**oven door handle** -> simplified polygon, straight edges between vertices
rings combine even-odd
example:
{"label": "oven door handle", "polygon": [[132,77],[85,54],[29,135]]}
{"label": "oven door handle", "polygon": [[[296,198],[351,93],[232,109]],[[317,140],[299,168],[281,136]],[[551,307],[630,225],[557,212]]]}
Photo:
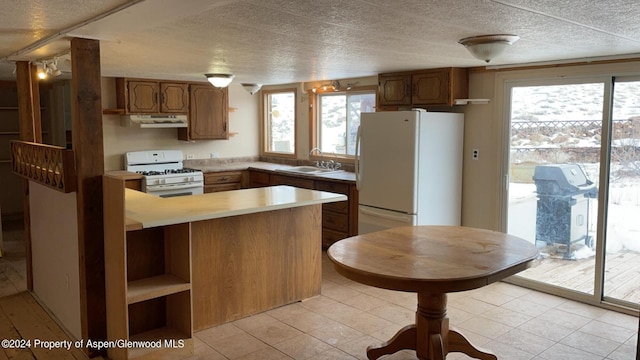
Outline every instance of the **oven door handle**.
{"label": "oven door handle", "polygon": [[198,182],[197,183],[181,184],[161,184],[157,185],[147,186],[146,191],[147,192],[151,192],[165,190],[177,190],[195,188],[202,187],[204,183]]}

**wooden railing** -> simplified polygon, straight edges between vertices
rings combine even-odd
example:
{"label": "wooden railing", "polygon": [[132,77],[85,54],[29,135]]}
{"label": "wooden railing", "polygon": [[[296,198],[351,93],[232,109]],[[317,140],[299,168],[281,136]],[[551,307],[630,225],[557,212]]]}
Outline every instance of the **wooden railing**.
{"label": "wooden railing", "polygon": [[59,191],[67,193],[76,191],[76,175],[74,157],[73,151],[61,147],[37,143],[13,140],[11,143],[12,167],[13,172],[18,175],[29,180],[34,181]]}

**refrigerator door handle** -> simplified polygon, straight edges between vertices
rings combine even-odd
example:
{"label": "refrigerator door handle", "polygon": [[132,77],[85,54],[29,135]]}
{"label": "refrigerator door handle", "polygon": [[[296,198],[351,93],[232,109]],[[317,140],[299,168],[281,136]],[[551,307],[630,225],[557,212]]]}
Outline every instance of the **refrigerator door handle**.
{"label": "refrigerator door handle", "polygon": [[374,216],[385,219],[392,220],[392,221],[407,222],[406,217],[390,215],[389,214],[385,214],[378,212],[366,209],[363,209],[362,206],[359,210],[359,211],[364,214]]}
{"label": "refrigerator door handle", "polygon": [[356,138],[355,153],[355,167],[356,189],[359,190],[361,189],[361,171],[360,173],[361,165],[360,145],[361,139],[361,126],[358,126]]}

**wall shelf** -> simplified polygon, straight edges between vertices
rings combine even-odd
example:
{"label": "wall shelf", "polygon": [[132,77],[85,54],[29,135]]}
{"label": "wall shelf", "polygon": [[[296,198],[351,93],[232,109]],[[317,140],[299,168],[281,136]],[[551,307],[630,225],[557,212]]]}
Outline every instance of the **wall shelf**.
{"label": "wall shelf", "polygon": [[190,283],[174,275],[168,274],[158,276],[152,277],[134,281],[128,283],[127,300],[129,304],[140,302],[162,296],[170,295],[176,293],[192,289]]}

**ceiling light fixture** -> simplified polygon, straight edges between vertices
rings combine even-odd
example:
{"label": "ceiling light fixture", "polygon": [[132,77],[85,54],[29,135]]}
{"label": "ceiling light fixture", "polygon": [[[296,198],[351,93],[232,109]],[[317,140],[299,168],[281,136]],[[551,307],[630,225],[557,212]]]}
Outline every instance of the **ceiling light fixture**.
{"label": "ceiling light fixture", "polygon": [[206,77],[209,82],[214,86],[219,88],[223,88],[228,86],[232,81],[235,75],[231,74],[217,73],[208,73],[210,74],[205,74]]}
{"label": "ceiling light fixture", "polygon": [[261,89],[262,85],[263,84],[253,83],[241,83],[242,87],[248,92],[252,95],[253,95]]}
{"label": "ceiling light fixture", "polygon": [[46,79],[49,75],[55,77],[62,75],[62,72],[58,69],[57,64],[57,57],[51,60],[43,60],[40,62],[36,62],[37,70],[37,77],[40,79]]}
{"label": "ceiling light fixture", "polygon": [[519,36],[507,34],[498,34],[494,35],[486,35],[463,38],[458,42],[465,46],[470,53],[475,57],[488,63],[494,58],[498,56],[510,45],[514,44],[519,38]]}
{"label": "ceiling light fixture", "polygon": [[341,86],[340,82],[337,80],[335,80],[331,82],[331,86],[334,92],[335,91],[339,91]]}

